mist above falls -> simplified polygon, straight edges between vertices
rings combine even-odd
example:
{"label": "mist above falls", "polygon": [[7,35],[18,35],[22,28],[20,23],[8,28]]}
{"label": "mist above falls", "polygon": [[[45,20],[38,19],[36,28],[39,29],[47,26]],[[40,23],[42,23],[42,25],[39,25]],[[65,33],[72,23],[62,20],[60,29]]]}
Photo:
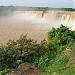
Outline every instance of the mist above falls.
{"label": "mist above falls", "polygon": [[75,13],[73,12],[68,11],[70,12],[67,11],[45,11],[47,12],[39,11],[15,11],[14,10],[13,15],[12,15],[8,18],[12,17],[10,18],[16,21],[22,21],[27,22],[27,23],[41,26],[45,26],[46,24],[46,27],[51,27],[49,28],[56,27],[57,28],[58,27],[62,24],[68,27],[70,27],[71,30],[74,30],[75,29],[74,25],[75,19]]}

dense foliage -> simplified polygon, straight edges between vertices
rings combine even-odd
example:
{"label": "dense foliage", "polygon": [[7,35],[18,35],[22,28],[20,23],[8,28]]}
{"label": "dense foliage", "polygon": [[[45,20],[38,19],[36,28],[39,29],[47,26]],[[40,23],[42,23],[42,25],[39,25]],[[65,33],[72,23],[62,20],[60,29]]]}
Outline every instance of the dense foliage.
{"label": "dense foliage", "polygon": [[[62,50],[62,49],[73,46],[75,43],[75,29],[74,31],[68,30],[70,29],[62,25],[60,27],[56,29],[55,28],[51,28],[53,29],[49,31],[48,34],[48,42],[51,43],[52,43],[54,49],[54,47],[55,47],[57,51],[57,53],[61,52]],[[59,49],[60,49],[60,50],[59,51]]]}
{"label": "dense foliage", "polygon": [[[74,31],[68,30],[70,29],[66,27],[62,25],[60,27],[56,29],[54,28],[51,29],[48,33],[48,42],[47,42],[44,40],[39,43],[36,43],[38,42],[30,39],[29,38],[28,40],[26,36],[28,35],[21,35],[20,39],[19,39],[15,41],[13,40],[9,40],[7,44],[5,45],[7,46],[2,45],[0,48],[0,69],[1,71],[5,71],[5,73],[7,68],[7,70],[12,69],[18,67],[19,64],[25,62],[34,63],[39,69],[42,73],[42,75],[48,75],[45,70],[48,70],[49,69],[53,71],[53,72],[56,71],[60,71],[59,68],[61,68],[65,66],[71,56],[75,54],[73,53],[72,53],[69,55],[65,56],[61,56],[60,54],[65,48],[70,47],[75,47],[75,29]],[[65,61],[63,64],[62,61]],[[49,75],[50,75],[50,71],[49,74]],[[55,68],[57,69],[54,69]]]}
{"label": "dense foliage", "polygon": [[65,46],[66,45],[71,46],[75,41],[75,31],[68,30],[70,29],[66,27],[62,25],[61,24],[60,28],[54,29],[56,28],[51,28],[53,29],[49,31],[48,34],[49,41],[57,45],[61,46]]}
{"label": "dense foliage", "polygon": [[33,62],[37,60],[38,60],[38,58],[45,54],[45,53],[47,50],[47,45],[46,47],[47,43],[45,40],[41,41],[40,45],[39,43],[38,45],[37,42],[30,39],[28,39],[27,40],[26,35],[22,35],[19,40],[15,41],[13,40],[9,40],[9,43],[8,41],[7,46],[1,46],[0,49],[0,70],[6,68],[13,68],[17,67],[20,63],[25,62],[35,63]]}

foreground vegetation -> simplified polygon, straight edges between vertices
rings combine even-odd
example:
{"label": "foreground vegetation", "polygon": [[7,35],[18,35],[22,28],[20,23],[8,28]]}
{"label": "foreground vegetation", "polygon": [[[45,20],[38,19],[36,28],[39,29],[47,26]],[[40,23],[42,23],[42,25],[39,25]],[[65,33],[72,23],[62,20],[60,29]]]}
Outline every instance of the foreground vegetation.
{"label": "foreground vegetation", "polygon": [[6,46],[2,45],[0,48],[0,75],[1,75],[13,69],[18,67],[18,65],[24,62],[34,63],[39,69],[41,74],[42,75],[54,75],[52,74],[59,75],[74,75],[75,73],[75,62],[72,63],[68,65],[68,62],[71,57],[75,56],[75,52],[74,50],[65,55],[62,53],[64,49],[65,50],[66,48],[73,47],[74,49],[75,45],[75,29],[74,31],[68,30],[70,29],[66,27],[62,25],[60,27],[56,29],[54,28],[51,29],[48,33],[48,43],[46,40],[40,41],[42,42],[38,44],[37,41],[35,41],[31,39],[27,39],[27,37],[26,37],[27,35],[21,35],[20,39],[16,40],[17,41],[11,40],[10,39]]}

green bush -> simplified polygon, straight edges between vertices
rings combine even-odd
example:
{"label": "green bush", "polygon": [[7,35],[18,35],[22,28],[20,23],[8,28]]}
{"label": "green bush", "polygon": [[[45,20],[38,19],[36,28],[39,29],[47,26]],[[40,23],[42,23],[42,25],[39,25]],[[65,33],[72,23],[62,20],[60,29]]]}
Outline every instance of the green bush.
{"label": "green bush", "polygon": [[67,45],[70,46],[75,42],[75,31],[68,30],[70,29],[62,25],[60,27],[56,29],[55,28],[51,28],[53,29],[49,31],[48,34],[48,38],[49,42],[50,42],[56,45],[63,46]]}
{"label": "green bush", "polygon": [[39,58],[43,55],[44,55],[47,50],[47,42],[44,40],[40,42],[42,43],[38,44],[37,41],[32,41],[34,40],[28,39],[27,40],[26,35],[22,35],[19,40],[15,41],[13,40],[9,40],[9,41],[6,46],[1,46],[0,49],[0,69],[11,68],[16,68],[20,63],[27,62],[34,63],[34,61],[37,61],[36,64],[37,65],[38,65],[38,61],[37,60],[39,60]]}
{"label": "green bush", "polygon": [[[51,29],[48,33],[48,41],[50,44],[48,48],[50,48],[48,49],[52,50],[53,54],[55,51],[55,54],[57,54],[66,48],[69,47],[73,46],[75,43],[75,31],[68,30],[70,29],[62,25],[60,27],[56,29],[54,28]],[[52,45],[51,46],[51,44],[52,44]],[[53,49],[51,49],[51,48],[52,48]]]}

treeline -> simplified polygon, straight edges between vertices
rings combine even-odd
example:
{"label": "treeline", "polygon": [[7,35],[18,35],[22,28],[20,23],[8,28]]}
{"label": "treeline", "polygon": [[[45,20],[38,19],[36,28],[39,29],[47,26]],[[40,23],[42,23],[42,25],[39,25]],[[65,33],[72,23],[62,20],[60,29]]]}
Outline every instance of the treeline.
{"label": "treeline", "polygon": [[58,8],[46,7],[30,7],[18,6],[14,6],[10,5],[12,6],[0,6],[0,12],[1,10],[5,10],[18,11],[39,11],[52,10],[57,10],[70,11],[75,11],[75,9],[73,8]]}
{"label": "treeline", "polygon": [[75,11],[75,8],[61,8],[61,10],[66,11]]}

